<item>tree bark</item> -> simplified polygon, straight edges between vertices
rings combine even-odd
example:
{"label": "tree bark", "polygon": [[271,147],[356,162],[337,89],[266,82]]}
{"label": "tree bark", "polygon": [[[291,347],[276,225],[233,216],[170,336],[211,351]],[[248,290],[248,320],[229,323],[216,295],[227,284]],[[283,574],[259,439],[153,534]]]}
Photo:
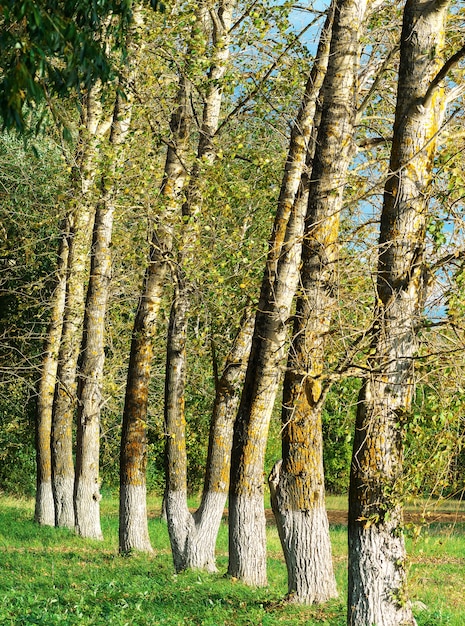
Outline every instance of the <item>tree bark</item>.
{"label": "tree bark", "polygon": [[88,261],[95,210],[93,199],[93,188],[96,172],[95,166],[98,149],[97,145],[99,136],[101,119],[100,85],[95,85],[86,96],[83,108],[81,135],[76,160],[74,187],[70,192],[77,197],[72,200],[73,207],[70,213],[71,231],[70,229],[64,320],[58,361],[57,380],[53,407],[51,436],[52,444],[52,470],[56,520],[56,525],[74,528],[74,510],[73,501],[74,479],[73,442],[73,424],[76,401],[76,370],[82,334],[82,327],[84,312],[84,287],[88,273]]}
{"label": "tree bark", "polygon": [[58,364],[58,358],[63,326],[66,291],[66,279],[68,259],[68,247],[69,227],[68,222],[65,218],[60,239],[58,258],[57,283],[52,298],[51,316],[47,333],[37,397],[36,424],[36,450],[37,482],[35,506],[35,521],[41,525],[55,526],[55,506],[52,485],[52,460],[51,437],[53,403]]}
{"label": "tree bark", "polygon": [[90,277],[88,286],[84,322],[84,329],[79,368],[76,457],[76,473],[74,491],[75,521],[76,532],[83,537],[101,539],[100,514],[99,458],[100,442],[100,416],[102,401],[101,389],[105,356],[104,346],[105,334],[105,321],[112,269],[111,244],[119,172],[124,160],[124,146],[131,122],[133,103],[133,84],[136,78],[140,48],[135,48],[137,33],[143,23],[140,8],[134,9],[130,35],[128,66],[124,69],[119,90],[116,96],[107,155],[108,166],[101,179],[101,196],[97,206],[93,234]]}
{"label": "tree bark", "polygon": [[186,433],[186,427],[184,405],[184,396],[186,361],[186,348],[188,297],[187,287],[180,284],[184,277],[178,277],[171,309],[168,337],[165,380],[165,398],[164,419],[166,443],[165,448],[166,472],[165,502],[168,528],[175,570],[178,572],[185,569],[184,548],[193,525],[193,518],[189,511],[187,503],[187,455],[185,439]]}
{"label": "tree bark", "polygon": [[352,141],[356,108],[356,81],[359,58],[359,43],[367,0],[341,0],[336,3],[328,66],[323,84],[324,97],[310,184],[302,256],[300,296],[297,300],[293,334],[284,383],[282,416],[283,458],[279,473],[275,471],[272,500],[288,569],[288,596],[291,601],[303,604],[325,601],[337,595],[332,563],[330,538],[325,506],[321,412],[323,399],[321,379],[324,371],[325,343],[336,301],[335,279],[338,256],[338,234],[345,182],[352,152]]}
{"label": "tree bark", "polygon": [[177,107],[170,121],[171,135],[165,162],[164,175],[160,191],[163,207],[153,233],[149,263],[145,272],[144,285],[135,318],[132,336],[124,406],[120,460],[120,515],[119,550],[124,553],[132,550],[151,551],[148,535],[146,512],[147,414],[148,395],[153,351],[153,339],[167,273],[170,265],[173,245],[173,231],[175,223],[180,218],[181,196],[187,176],[186,164],[191,124],[190,97],[190,84],[185,76],[181,76],[177,99]]}
{"label": "tree bark", "polygon": [[244,381],[248,357],[250,352],[255,317],[246,310],[236,339],[226,360],[223,373],[218,383],[211,422],[205,480],[200,506],[194,515],[195,531],[189,536],[186,548],[186,563],[188,568],[205,569],[209,571],[216,571],[215,550],[217,536],[229,489],[230,464],[234,422],[240,398],[240,393]]}
{"label": "tree bark", "polygon": [[388,626],[416,624],[407,598],[406,585],[405,549],[402,526],[401,488],[402,474],[402,423],[408,418],[414,386],[414,359],[417,349],[417,327],[422,315],[425,293],[424,249],[428,209],[427,189],[431,179],[437,135],[443,116],[445,101],[441,87],[437,85],[431,93],[430,86],[439,69],[444,42],[448,1],[408,0],[404,10],[396,112],[389,174],[385,187],[379,244],[377,296],[373,327],[370,372],[362,387],[357,412],[349,500],[349,573],[348,624]]}
{"label": "tree bark", "polygon": [[[183,267],[192,262],[192,243],[196,236],[193,226],[203,203],[202,188],[209,168],[214,162],[216,155],[213,141],[218,128],[223,90],[222,80],[227,68],[230,51],[230,30],[234,2],[226,1],[220,3],[216,13],[211,12],[212,22],[212,58],[208,75],[196,161],[193,167],[183,207],[184,226],[182,236],[182,245],[178,255],[177,293],[172,309],[168,342],[167,383],[165,400],[167,443],[167,486],[165,496],[167,520],[176,571],[188,568],[215,570],[215,544],[229,483],[224,477],[229,471],[230,450],[232,437],[232,420],[230,412],[235,406],[237,399],[235,393],[229,401],[223,392],[219,395],[213,412],[206,480],[201,505],[193,517],[187,509],[187,483],[185,475],[187,460],[184,442],[182,452],[170,439],[172,431],[180,441],[185,441],[185,428],[184,405],[185,367],[179,365],[179,352],[173,346],[185,346],[188,313],[190,306],[190,288],[182,275]],[[222,385],[232,384],[236,376],[242,379],[244,355],[242,353],[238,373],[230,362],[230,369],[222,378]],[[250,323],[245,323],[242,332],[243,337],[236,345],[235,355],[239,356],[239,347],[247,349],[246,337],[250,335]]]}
{"label": "tree bark", "polygon": [[332,15],[328,15],[313,68],[306,87],[305,95],[293,128],[269,250],[256,317],[251,351],[242,395],[234,430],[231,464],[231,476],[229,500],[229,557],[228,574],[250,585],[262,586],[267,585],[265,520],[263,498],[263,469],[268,428],[281,376],[281,364],[284,357],[288,318],[297,284],[306,207],[305,164],[310,165],[314,147],[311,140],[317,102],[327,65]]}

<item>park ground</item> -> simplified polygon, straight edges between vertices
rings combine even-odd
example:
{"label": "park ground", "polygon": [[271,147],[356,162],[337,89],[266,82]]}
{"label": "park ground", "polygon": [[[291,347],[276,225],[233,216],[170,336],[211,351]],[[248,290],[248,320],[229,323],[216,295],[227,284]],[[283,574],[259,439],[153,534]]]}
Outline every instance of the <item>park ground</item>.
{"label": "park ground", "polygon": [[[286,572],[276,528],[268,511],[268,563],[269,587],[262,589],[251,589],[224,576],[227,566],[227,524],[221,526],[218,541],[218,574],[188,572],[176,575],[173,570],[166,526],[159,518],[160,502],[158,498],[149,499],[149,528],[154,552],[152,556],[137,554],[126,557],[118,556],[118,502],[113,496],[102,500],[102,527],[105,537],[103,542],[85,540],[64,529],[40,527],[33,522],[33,501],[16,499],[0,494],[0,625],[85,625],[143,626],[147,625],[228,626],[273,626],[277,625],[345,626],[346,596],[347,539],[343,498],[328,498],[328,504],[334,560],[340,595],[338,599],[322,607],[297,607],[282,601],[286,590]],[[465,505],[453,501],[444,503],[422,502],[407,508],[406,529],[409,558],[409,590],[419,626],[462,626],[465,622]]]}

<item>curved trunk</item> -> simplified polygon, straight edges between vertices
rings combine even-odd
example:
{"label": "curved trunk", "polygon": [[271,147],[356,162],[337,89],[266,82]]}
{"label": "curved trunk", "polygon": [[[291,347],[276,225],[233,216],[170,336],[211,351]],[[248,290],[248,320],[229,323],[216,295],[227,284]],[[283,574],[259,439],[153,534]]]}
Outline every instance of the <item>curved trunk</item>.
{"label": "curved trunk", "polygon": [[[185,74],[180,76],[177,97],[177,106],[170,120],[171,135],[169,139],[160,194],[160,213],[153,232],[149,260],[145,273],[144,283],[135,318],[132,336],[124,405],[120,457],[120,502],[119,525],[119,550],[124,553],[133,550],[151,552],[146,515],[147,413],[149,387],[153,354],[153,344],[157,320],[167,276],[172,260],[174,229],[180,218],[182,201],[181,197],[187,176],[187,166],[191,125],[191,86]],[[187,45],[186,58],[188,57],[192,42]]]}
{"label": "curved trunk", "polygon": [[355,98],[360,36],[367,0],[340,0],[336,5],[328,66],[323,86],[324,97],[310,184],[302,256],[301,279],[301,294],[297,300],[292,342],[289,351],[288,365],[284,382],[282,419],[283,461],[273,489],[273,504],[288,569],[288,596],[295,603],[308,604],[325,601],[337,595],[332,563],[329,529],[325,508],[321,409],[323,400],[322,387],[326,339],[335,305],[335,280],[338,251],[339,224],[345,181],[350,160],[356,105]]}
{"label": "curved trunk", "polygon": [[[229,483],[223,479],[229,470],[229,463],[232,432],[232,421],[228,405],[223,394],[223,402],[217,401],[212,419],[207,476],[201,505],[195,515],[186,515],[187,503],[187,482],[180,484],[177,477],[187,471],[178,464],[188,464],[185,449],[182,454],[167,442],[167,482],[166,503],[168,527],[176,570],[198,568],[215,571],[215,544]],[[206,177],[206,170],[214,163],[216,156],[213,141],[218,128],[223,92],[223,81],[230,54],[230,29],[235,1],[222,0],[216,11],[211,10],[213,53],[207,77],[207,87],[202,114],[202,122],[197,151],[197,156],[186,192],[186,200],[183,206],[184,226],[178,264],[181,272],[187,261],[192,261],[192,241],[197,235],[192,226],[203,203],[202,187]],[[185,345],[189,302],[189,287],[178,278],[178,290],[172,310],[169,338],[169,348],[175,342]],[[181,395],[174,396],[167,383],[166,405],[171,427],[178,433],[185,433],[184,401]],[[167,362],[167,375],[170,367],[169,381],[177,394],[184,394],[185,369],[172,364],[173,351]],[[223,451],[223,459],[218,464],[218,456]],[[173,493],[173,484],[178,485],[177,493]],[[181,505],[182,497],[186,497],[185,503]],[[235,372],[231,369],[231,381]],[[179,323],[175,318],[180,315]]]}
{"label": "curved trunk", "polygon": [[[203,202],[202,186],[205,179],[205,169],[212,165],[216,157],[213,142],[220,116],[223,89],[222,80],[226,70],[230,52],[229,31],[234,3],[230,1],[222,1],[215,13],[211,11],[213,53],[207,77],[207,84],[197,151],[197,157],[192,170],[182,210],[185,225],[182,234],[182,245],[178,255],[177,289],[171,312],[168,340],[165,404],[165,428],[167,433],[166,456],[166,489],[165,496],[167,519],[175,569],[179,571],[188,568],[202,568],[212,571],[216,569],[214,551],[218,529],[224,507],[224,493],[204,493],[201,506],[194,516],[189,513],[187,506],[187,456],[185,446],[184,388],[185,384],[185,351],[187,327],[187,318],[190,306],[190,288],[182,274],[185,263],[192,258],[192,241],[197,235],[192,227]],[[227,431],[216,436],[218,443],[228,436]],[[218,453],[210,447],[210,461]],[[226,431],[230,422],[226,420],[221,424]],[[178,445],[169,440],[174,432]],[[182,345],[182,357],[180,351]]]}
{"label": "curved trunk", "polygon": [[199,509],[193,515],[193,524],[190,528],[185,546],[184,562],[186,568],[216,571],[215,547],[218,533],[227,497],[229,486],[230,461],[234,422],[240,397],[240,391],[243,385],[254,325],[254,317],[247,312],[242,320],[240,329],[225,363],[224,369],[218,384],[211,422],[205,482]]}
{"label": "curved trunk", "polygon": [[55,526],[55,506],[52,485],[52,461],[51,438],[53,402],[57,373],[59,348],[62,334],[66,291],[66,280],[68,257],[68,227],[66,219],[61,237],[58,258],[57,283],[53,295],[51,317],[48,329],[38,389],[36,419],[36,448],[37,484],[35,506],[35,521],[42,525]]}
{"label": "curved trunk", "polygon": [[193,518],[188,508],[187,501],[187,456],[185,439],[186,431],[184,404],[184,396],[186,356],[187,313],[189,306],[189,289],[178,275],[171,311],[168,335],[165,382],[165,401],[164,418],[166,442],[165,447],[166,473],[165,502],[168,528],[175,570],[178,572],[185,569],[184,547],[193,524]]}
{"label": "curved trunk", "polygon": [[263,468],[268,428],[280,380],[287,336],[287,324],[298,280],[307,193],[304,172],[305,161],[310,163],[314,148],[310,138],[315,121],[316,104],[327,65],[332,16],[330,11],[323,31],[317,56],[292,133],[289,151],[262,284],[249,362],[234,432],[231,466],[231,479],[229,501],[229,559],[228,574],[250,585],[262,586],[267,584],[265,520],[263,500]]}
{"label": "curved trunk", "polygon": [[410,408],[414,382],[414,359],[417,349],[416,329],[422,314],[425,293],[424,278],[424,258],[425,236],[428,213],[427,187],[430,182],[436,146],[436,136],[441,124],[445,102],[441,87],[431,82],[438,72],[444,41],[445,24],[448,1],[407,0],[404,12],[395,123],[389,175],[386,184],[381,222],[376,305],[373,324],[371,371],[362,388],[358,405],[349,497],[349,576],[348,623],[360,626],[392,626],[416,624],[406,596],[405,546],[403,538],[399,483],[402,479],[402,441],[401,426]]}

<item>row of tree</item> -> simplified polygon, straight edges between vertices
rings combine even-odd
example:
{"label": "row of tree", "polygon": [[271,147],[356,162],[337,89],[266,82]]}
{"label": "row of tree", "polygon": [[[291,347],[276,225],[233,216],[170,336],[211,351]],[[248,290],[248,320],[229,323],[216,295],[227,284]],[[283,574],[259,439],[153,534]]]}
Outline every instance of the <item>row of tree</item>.
{"label": "row of tree", "polygon": [[[148,185],[149,237],[136,261],[147,259],[132,330],[124,395],[120,450],[120,551],[151,550],[146,514],[146,477],[152,373],[161,329],[167,332],[162,412],[165,453],[164,501],[175,569],[200,568],[215,570],[215,542],[225,503],[229,495],[229,574],[251,585],[267,585],[263,476],[268,432],[278,394],[282,390],[281,417],[282,457],[269,476],[271,498],[288,570],[289,600],[301,603],[323,602],[337,595],[325,505],[322,411],[331,388],[350,376],[362,381],[356,406],[349,494],[349,579],[348,624],[415,624],[407,596],[402,514],[404,438],[415,423],[413,407],[418,373],[449,352],[460,352],[461,200],[455,154],[448,139],[460,117],[460,62],[465,52],[458,44],[462,15],[445,0],[407,0],[404,7],[367,0],[333,0],[323,15],[314,8],[302,31],[320,40],[312,56],[289,28],[297,20],[291,6],[223,1],[173,5],[163,14],[138,4],[117,13],[110,1],[91,24],[79,3],[61,3],[55,30],[73,50],[82,49],[89,36],[102,55],[102,66],[77,65],[65,82],[55,68],[74,68],[76,55],[63,59],[61,38],[52,45],[42,19],[50,6],[34,2],[35,13],[3,13],[14,25],[15,66],[28,59],[28,79],[39,86],[19,89],[5,68],[1,94],[20,94],[3,105],[5,122],[24,128],[28,121],[38,119],[34,109],[26,114],[21,97],[32,103],[46,97],[45,111],[68,118],[76,101],[80,118],[71,144],[63,145],[68,178],[61,196],[58,265],[49,303],[49,324],[37,390],[36,441],[37,463],[36,520],[42,524],[72,527],[83,537],[100,538],[100,432],[104,406],[105,358],[109,351],[108,304],[115,292],[111,269],[120,279],[134,268],[134,259],[119,259],[113,243],[114,214],[128,228],[121,210],[140,191],[129,182],[134,172],[143,186],[141,161],[131,171],[131,158],[153,163]],[[214,387],[201,505],[193,515],[188,508],[186,397],[190,337],[202,335],[198,313],[203,283],[214,283],[217,336],[231,336],[231,327],[239,328],[234,340],[219,347],[224,369],[211,340]],[[288,109],[290,131],[279,192],[267,198],[267,184],[251,201],[238,183],[238,170],[245,181],[274,160],[266,152],[257,159],[250,146],[285,129],[283,117]],[[272,198],[276,205],[258,299],[255,295],[263,249],[252,241],[250,210],[257,202],[269,213]],[[294,106],[300,68],[309,67],[299,109]],[[234,297],[217,264],[238,275]],[[435,295],[439,297],[439,322],[426,310]],[[228,230],[232,201],[237,208],[237,231]],[[459,287],[449,294],[437,286],[446,278]],[[270,221],[260,214],[253,231],[265,231]],[[381,205],[371,218],[368,203]],[[152,156],[158,144],[164,163]],[[443,223],[454,218],[454,232]]]}

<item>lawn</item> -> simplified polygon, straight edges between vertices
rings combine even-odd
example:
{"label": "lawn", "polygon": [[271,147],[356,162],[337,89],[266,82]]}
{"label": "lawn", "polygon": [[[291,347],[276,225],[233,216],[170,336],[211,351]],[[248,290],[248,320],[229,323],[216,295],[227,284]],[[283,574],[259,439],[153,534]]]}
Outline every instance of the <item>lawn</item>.
{"label": "lawn", "polygon": [[[0,625],[7,625],[124,625],[139,626],[148,625],[263,626],[308,624],[312,625],[345,626],[346,566],[347,551],[345,525],[331,528],[335,566],[341,598],[322,607],[297,607],[280,602],[286,590],[286,573],[276,529],[272,525],[268,526],[269,588],[252,590],[223,576],[227,566],[227,527],[223,524],[218,541],[218,575],[190,572],[174,575],[166,527],[158,518],[159,500],[151,499],[148,506],[152,514],[149,523],[154,555],[119,556],[117,550],[117,501],[104,498],[102,505],[102,527],[105,537],[103,542],[83,540],[67,530],[39,527],[32,521],[33,502],[0,496]],[[418,538],[414,528],[408,541],[410,592],[419,626],[462,626],[465,622],[465,524],[436,524],[423,528]]]}

